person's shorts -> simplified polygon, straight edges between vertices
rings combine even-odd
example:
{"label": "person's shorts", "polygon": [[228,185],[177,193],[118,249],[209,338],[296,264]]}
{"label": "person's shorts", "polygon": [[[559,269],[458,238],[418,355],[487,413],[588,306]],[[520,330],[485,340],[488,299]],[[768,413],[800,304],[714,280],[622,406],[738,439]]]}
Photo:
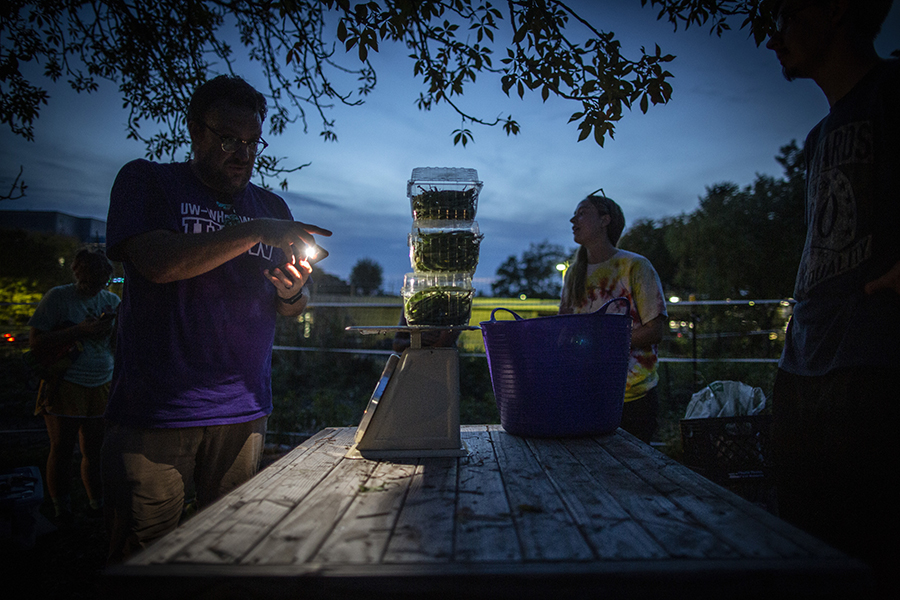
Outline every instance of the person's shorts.
{"label": "person's shorts", "polygon": [[55,382],[49,382],[42,379],[38,392],[34,414],[38,416],[46,414],[68,417],[91,417],[98,418],[104,415],[110,390],[110,382],[96,387],[86,387],[62,380]]}

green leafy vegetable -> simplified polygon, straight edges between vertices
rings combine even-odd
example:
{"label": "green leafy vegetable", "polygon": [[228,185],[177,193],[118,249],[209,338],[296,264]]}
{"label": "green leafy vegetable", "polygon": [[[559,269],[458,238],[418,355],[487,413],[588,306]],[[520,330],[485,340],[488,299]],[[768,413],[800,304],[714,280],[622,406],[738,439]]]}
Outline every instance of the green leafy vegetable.
{"label": "green leafy vegetable", "polygon": [[470,318],[473,293],[472,288],[446,287],[437,287],[420,290],[407,299],[405,309],[408,325],[416,325],[447,326],[466,325]]}
{"label": "green leafy vegetable", "polygon": [[413,266],[415,270],[425,272],[450,272],[454,271],[469,272],[474,271],[478,263],[479,257],[479,247],[482,236],[470,231],[461,230],[429,233],[420,233],[413,237],[412,244]]}
{"label": "green leafy vegetable", "polygon": [[473,187],[466,190],[456,190],[422,189],[421,193],[411,198],[413,218],[417,220],[424,219],[455,220],[470,221],[475,218],[477,199],[477,189]]}

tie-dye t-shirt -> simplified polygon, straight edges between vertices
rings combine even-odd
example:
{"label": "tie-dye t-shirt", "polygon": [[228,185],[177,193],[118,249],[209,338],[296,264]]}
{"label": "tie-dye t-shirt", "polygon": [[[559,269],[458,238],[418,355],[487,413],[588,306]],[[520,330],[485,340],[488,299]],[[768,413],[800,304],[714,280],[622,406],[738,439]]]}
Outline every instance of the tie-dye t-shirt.
{"label": "tie-dye t-shirt", "polygon": [[[647,323],[659,316],[667,314],[663,290],[659,277],[649,260],[637,254],[622,250],[618,250],[611,258],[602,263],[588,265],[586,281],[586,300],[581,306],[572,306],[564,287],[561,302],[561,308],[570,308],[573,313],[589,313],[598,309],[611,299],[625,296],[631,304],[631,316],[635,325]],[[658,361],[657,346],[653,344],[650,348],[632,349],[625,393],[625,403],[641,398],[658,383],[657,365]]]}

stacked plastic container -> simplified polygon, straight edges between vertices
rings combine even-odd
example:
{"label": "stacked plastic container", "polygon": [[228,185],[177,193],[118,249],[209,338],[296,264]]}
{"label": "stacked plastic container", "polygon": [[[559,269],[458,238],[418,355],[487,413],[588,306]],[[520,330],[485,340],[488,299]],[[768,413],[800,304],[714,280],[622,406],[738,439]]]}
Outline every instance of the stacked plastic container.
{"label": "stacked plastic container", "polygon": [[409,325],[434,326],[459,326],[468,324],[474,292],[472,280],[478,261],[481,236],[475,217],[478,196],[483,185],[474,168],[421,167],[413,169],[407,188],[413,219],[412,230],[409,236],[410,261],[414,272],[406,274],[402,293],[404,300],[404,314]]}

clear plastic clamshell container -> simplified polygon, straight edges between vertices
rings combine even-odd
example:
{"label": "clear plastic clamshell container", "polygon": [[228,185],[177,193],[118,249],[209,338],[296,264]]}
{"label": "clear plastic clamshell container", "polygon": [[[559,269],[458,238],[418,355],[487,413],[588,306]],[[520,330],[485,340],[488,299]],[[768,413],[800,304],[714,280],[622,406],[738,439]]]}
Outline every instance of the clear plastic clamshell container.
{"label": "clear plastic clamshell container", "polygon": [[478,179],[477,170],[469,168],[445,167],[418,167],[413,169],[407,188],[412,214],[414,220],[446,220],[471,221],[475,219],[478,196],[484,184]]}
{"label": "clear plastic clamshell container", "polygon": [[428,220],[414,222],[412,230],[409,235],[410,261],[413,270],[417,272],[474,272],[478,264],[480,243],[483,237],[476,222]]}
{"label": "clear plastic clamshell container", "polygon": [[467,325],[470,319],[474,292],[471,275],[464,273],[409,273],[405,275],[402,293],[404,304],[404,313],[409,326],[458,326]]}

